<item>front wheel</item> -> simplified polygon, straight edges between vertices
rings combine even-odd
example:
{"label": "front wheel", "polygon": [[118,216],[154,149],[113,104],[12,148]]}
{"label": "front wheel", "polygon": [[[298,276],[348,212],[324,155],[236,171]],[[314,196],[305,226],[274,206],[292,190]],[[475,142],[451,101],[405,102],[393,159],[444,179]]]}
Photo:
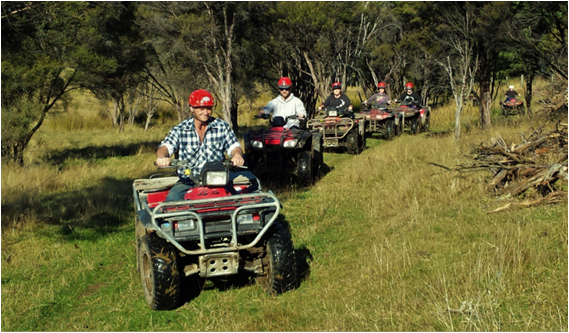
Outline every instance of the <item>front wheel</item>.
{"label": "front wheel", "polygon": [[347,146],[348,154],[355,155],[359,154],[361,151],[360,135],[356,129],[351,129],[353,130],[348,133],[346,140],[347,138]]}
{"label": "front wheel", "polygon": [[385,139],[388,140],[392,140],[395,136],[395,124],[394,119],[388,119],[386,122],[386,126]]}
{"label": "front wheel", "polygon": [[140,271],[144,295],[148,306],[154,310],[168,310],[176,308],[179,304],[181,299],[180,276],[178,268],[176,248],[172,245],[154,234],[148,234],[141,237],[138,252],[138,260],[140,264]]}
{"label": "front wheel", "polygon": [[412,120],[411,118],[411,134],[417,134],[419,131],[419,116],[415,116]]}
{"label": "front wheel", "polygon": [[297,176],[298,184],[302,186],[309,186],[312,182],[313,172],[312,157],[310,153],[306,151],[303,151],[298,154],[297,163]]}
{"label": "front wheel", "polygon": [[404,117],[400,117],[399,119],[399,123],[398,124],[394,124],[394,132],[395,136],[400,136],[403,134],[404,130]]}
{"label": "front wheel", "polygon": [[296,264],[293,245],[289,230],[282,225],[277,219],[274,224],[274,230],[268,238],[266,242],[266,255],[263,259],[263,265],[264,273],[256,278],[258,282],[268,294],[277,295],[296,288],[297,284]]}

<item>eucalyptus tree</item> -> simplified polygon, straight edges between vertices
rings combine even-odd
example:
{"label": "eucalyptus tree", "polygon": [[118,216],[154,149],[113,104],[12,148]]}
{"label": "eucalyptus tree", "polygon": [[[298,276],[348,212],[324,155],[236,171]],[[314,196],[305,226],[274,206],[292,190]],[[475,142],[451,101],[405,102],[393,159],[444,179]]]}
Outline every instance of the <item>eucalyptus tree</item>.
{"label": "eucalyptus tree", "polygon": [[510,10],[507,15],[505,34],[511,41],[519,55],[520,62],[524,65],[527,81],[525,92],[526,106],[530,114],[533,94],[533,80],[537,74],[557,73],[565,82],[568,78],[568,46],[567,42],[568,24],[568,11],[567,2],[515,2],[510,4]]}
{"label": "eucalyptus tree", "polygon": [[357,67],[367,42],[377,33],[378,27],[375,16],[370,14],[373,3],[363,2],[279,2],[276,11],[279,19],[274,23],[273,35],[275,36],[270,46],[274,69],[283,75],[287,75],[292,78],[299,96],[303,101],[309,113],[314,110],[317,98],[324,99],[329,95],[332,81],[340,81],[346,86],[354,80],[357,71]]}
{"label": "eucalyptus tree", "polygon": [[42,125],[49,112],[55,109],[64,109],[67,105],[67,93],[76,87],[75,82],[80,78],[82,69],[86,67],[104,69],[114,65],[105,59],[101,59],[88,52],[79,38],[84,25],[84,15],[90,5],[86,2],[31,2],[3,1],[1,5],[2,11],[2,62],[1,81],[2,93],[1,97],[2,113],[2,156],[12,159],[20,165],[24,164],[24,152],[33,136]]}
{"label": "eucalyptus tree", "polygon": [[273,5],[262,2],[153,2],[141,4],[138,13],[138,23],[144,34],[146,43],[154,56],[146,72],[149,78],[161,92],[165,99],[177,107],[181,119],[185,118],[181,103],[190,92],[198,87],[211,89],[219,102],[223,118],[235,129],[237,128],[237,110],[240,91],[236,86],[252,86],[251,81],[247,75],[250,62],[240,60],[240,56],[247,58],[248,53],[244,53],[243,49],[251,50],[251,39],[262,37],[254,34],[255,24],[262,23],[261,17],[267,14],[267,8]]}
{"label": "eucalyptus tree", "polygon": [[448,75],[455,102],[455,141],[458,141],[460,134],[460,115],[471,92],[474,86],[475,78],[479,65],[479,58],[475,51],[474,35],[475,17],[475,8],[471,3],[465,2],[453,2],[449,3],[441,4],[438,11],[442,24],[437,27],[436,35],[438,40],[441,45],[441,56],[435,58],[435,60]]}
{"label": "eucalyptus tree", "polygon": [[130,94],[136,93],[136,88],[142,80],[141,76],[146,60],[146,53],[142,43],[140,32],[135,23],[135,16],[136,2],[95,2],[90,5],[89,11],[84,12],[87,28],[81,30],[80,39],[84,48],[91,54],[98,58],[111,62],[112,66],[105,68],[99,68],[83,67],[82,72],[82,77],[79,81],[81,87],[89,89],[99,98],[104,100],[109,99],[113,102],[118,113],[118,120],[119,132],[124,131],[125,118],[127,117],[128,101]]}
{"label": "eucalyptus tree", "polygon": [[204,20],[191,11],[193,7],[191,3],[185,2],[174,2],[153,1],[149,2],[140,2],[136,12],[136,23],[140,28],[148,54],[147,62],[144,69],[144,78],[160,95],[159,99],[168,103],[176,109],[179,122],[189,117],[189,111],[187,107],[187,98],[192,91],[207,86],[207,80],[201,69],[194,65],[194,53],[187,50],[189,37],[185,37],[195,26],[200,30]]}

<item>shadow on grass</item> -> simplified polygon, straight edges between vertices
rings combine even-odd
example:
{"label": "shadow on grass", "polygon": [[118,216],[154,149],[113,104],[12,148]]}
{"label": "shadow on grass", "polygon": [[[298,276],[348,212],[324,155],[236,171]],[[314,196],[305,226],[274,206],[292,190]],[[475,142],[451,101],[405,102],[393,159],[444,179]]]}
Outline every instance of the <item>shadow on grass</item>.
{"label": "shadow on grass", "polygon": [[[257,283],[256,279],[257,275],[248,271],[243,271],[238,274],[225,276],[215,277],[205,279],[195,275],[186,278],[183,283],[182,290],[184,297],[183,304],[189,302],[197,297],[204,291],[212,290],[227,291],[234,289],[238,289],[251,286]],[[301,283],[309,277],[310,273],[310,267],[313,257],[309,250],[304,247],[294,250],[294,258],[296,266],[295,285],[295,289],[299,287]],[[285,215],[279,214],[279,219],[285,228],[290,228],[290,224],[286,220]]]}
{"label": "shadow on grass", "polygon": [[60,226],[59,232],[55,234],[50,232],[49,236],[71,241],[80,240],[95,240],[108,234],[118,231],[125,223],[129,223],[133,214],[132,197],[132,180],[117,179],[106,176],[96,185],[77,190],[46,195],[35,196],[34,193],[21,193],[5,200],[2,206],[2,229],[19,228],[18,224],[24,224],[28,221],[43,224]]}
{"label": "shadow on grass", "polygon": [[[278,197],[278,193],[298,191],[309,190],[312,186],[301,186],[297,184],[294,176],[290,176],[286,174],[280,176],[270,175],[265,175],[258,177],[261,183],[262,189],[265,191],[270,190],[274,192]],[[320,180],[333,170],[333,167],[328,166],[327,164],[323,163],[317,175],[314,179],[314,184]]]}
{"label": "shadow on grass", "polygon": [[300,247],[302,248],[295,249],[295,257],[297,268],[297,281],[299,286],[303,282],[309,278],[311,271],[310,267],[310,263],[313,261],[313,257],[309,250],[305,247]]}
{"label": "shadow on grass", "polygon": [[154,152],[160,143],[159,141],[148,141],[150,142],[135,143],[122,145],[108,146],[91,146],[83,148],[79,148],[65,149],[51,152],[46,154],[46,162],[56,165],[64,163],[68,159],[94,160],[99,159],[103,159],[111,157],[121,157],[135,155],[141,152]]}

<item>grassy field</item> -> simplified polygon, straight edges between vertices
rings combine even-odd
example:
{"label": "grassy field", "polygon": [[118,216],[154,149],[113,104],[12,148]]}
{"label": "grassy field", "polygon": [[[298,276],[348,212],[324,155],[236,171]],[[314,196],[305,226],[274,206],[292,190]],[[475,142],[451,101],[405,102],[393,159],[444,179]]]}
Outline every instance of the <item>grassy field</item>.
{"label": "grassy field", "polygon": [[[139,128],[127,128],[124,134],[103,124],[97,127],[69,125],[72,116],[75,124],[91,124],[97,119],[84,117],[86,101],[78,101],[76,113],[52,119],[41,128],[26,156],[26,167],[21,169],[8,164],[2,165],[1,328],[6,331],[457,331],[567,331],[568,327],[568,217],[567,205],[543,206],[487,215],[487,211],[505,204],[484,191],[490,173],[452,174],[427,163],[431,162],[451,166],[465,162],[471,144],[486,142],[498,134],[508,140],[520,141],[520,134],[541,122],[520,119],[507,122],[496,116],[492,130],[482,131],[476,128],[477,111],[464,111],[463,135],[458,145],[446,131],[453,126],[452,107],[433,110],[432,133],[400,137],[393,141],[368,140],[368,149],[358,156],[327,153],[324,160],[330,171],[309,188],[301,190],[293,186],[273,189],[284,205],[282,212],[291,227],[297,258],[303,279],[298,289],[276,297],[265,294],[259,285],[230,278],[226,283],[204,283],[201,292],[175,311],[153,312],[145,304],[136,264],[131,181],[153,173],[154,150],[174,122],[158,121],[146,134]],[[243,114],[247,126],[264,125],[249,112]]]}

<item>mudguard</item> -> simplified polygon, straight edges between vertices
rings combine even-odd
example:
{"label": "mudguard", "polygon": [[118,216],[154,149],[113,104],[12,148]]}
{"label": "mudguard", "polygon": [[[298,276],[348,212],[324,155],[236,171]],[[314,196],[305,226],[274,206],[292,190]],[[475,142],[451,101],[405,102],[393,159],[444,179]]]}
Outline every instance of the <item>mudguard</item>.
{"label": "mudguard", "polygon": [[312,137],[312,133],[307,131],[304,131],[302,134],[301,139],[300,137],[298,144],[297,142],[297,147],[304,147],[304,146],[309,139],[311,144],[313,143]]}

